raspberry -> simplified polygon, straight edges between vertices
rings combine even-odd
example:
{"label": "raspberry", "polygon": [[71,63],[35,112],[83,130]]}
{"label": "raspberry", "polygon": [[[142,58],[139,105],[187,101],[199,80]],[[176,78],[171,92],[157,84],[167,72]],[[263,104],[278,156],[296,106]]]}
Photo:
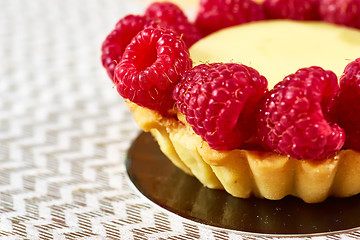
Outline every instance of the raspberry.
{"label": "raspberry", "polygon": [[199,135],[208,143],[211,148],[218,150],[228,150],[240,147],[251,135],[254,131],[255,125],[255,110],[260,98],[262,98],[267,90],[267,80],[254,69],[243,65],[232,63],[213,63],[208,65],[204,64],[195,67],[185,73],[175,88],[173,95],[179,111],[185,115],[187,121],[192,127],[195,133]]}
{"label": "raspberry", "polygon": [[141,106],[158,111],[162,114],[166,114],[168,110],[172,108],[175,102],[172,98],[172,92],[174,87],[179,80],[181,74],[192,66],[192,62],[189,55],[188,49],[183,41],[176,33],[169,29],[148,27],[143,30],[136,35],[126,49],[120,62],[115,69],[115,77],[117,84],[117,90],[121,96]]}
{"label": "raspberry", "polygon": [[318,0],[265,0],[264,7],[267,18],[274,19],[283,19],[304,20],[319,20],[320,18],[318,7]]}
{"label": "raspberry", "polygon": [[202,37],[194,24],[190,23],[188,19],[182,10],[176,5],[172,3],[168,2],[155,2],[148,7],[145,12],[145,16],[150,19],[156,20],[160,22],[163,27],[169,28],[181,35],[184,41],[189,48],[192,45]]}
{"label": "raspberry", "polygon": [[222,29],[226,27],[237,25],[248,22],[260,20],[264,20],[264,11],[262,5],[258,4],[251,0],[200,0],[200,7],[196,17],[195,24],[204,36],[216,31]]}
{"label": "raspberry", "polygon": [[114,81],[114,70],[118,62],[120,62],[123,53],[126,47],[130,42],[135,35],[144,28],[144,25],[146,21],[144,17],[135,15],[129,15],[119,20],[115,27],[115,29],[107,36],[102,45],[102,56],[101,54],[102,63],[108,74],[110,78]]}
{"label": "raspberry", "polygon": [[294,74],[287,76],[283,81],[279,83],[268,93],[261,106],[257,117],[258,131],[258,136],[265,148],[299,159],[321,159],[327,157],[341,149],[344,143],[345,137],[344,130],[334,123],[329,123],[326,119],[331,101],[339,88],[336,75],[330,71],[326,71],[319,67],[312,67],[300,69]]}
{"label": "raspberry", "polygon": [[182,37],[188,47],[189,47],[201,38],[201,36],[194,24],[190,23],[181,9],[174,4],[166,2],[161,3],[152,3],[146,10],[144,16],[136,15],[129,15],[119,20],[114,29],[107,37],[102,44],[102,63],[108,74],[115,84],[116,84],[114,77],[114,70],[117,64],[121,60],[124,50],[131,41],[134,36],[146,27],[156,27],[160,26],[175,31],[178,35]]}
{"label": "raspberry", "polygon": [[331,109],[333,113],[337,118],[337,122],[345,131],[346,135],[346,139],[344,147],[353,149],[360,150],[360,104],[359,106],[360,98],[360,57],[354,61],[348,64],[345,69],[343,74],[340,79],[340,89],[335,98],[334,103],[334,107]]}
{"label": "raspberry", "polygon": [[323,20],[329,22],[341,25],[345,25],[351,27],[360,28],[360,0],[320,0],[320,14]]}

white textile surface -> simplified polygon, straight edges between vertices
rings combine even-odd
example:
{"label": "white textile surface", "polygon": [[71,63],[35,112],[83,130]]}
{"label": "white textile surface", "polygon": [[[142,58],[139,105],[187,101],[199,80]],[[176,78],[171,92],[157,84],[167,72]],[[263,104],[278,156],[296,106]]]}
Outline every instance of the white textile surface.
{"label": "white textile surface", "polygon": [[[100,58],[100,49],[101,43],[120,17],[130,13],[141,13],[145,7],[145,2],[117,0],[0,0],[0,239],[248,239],[256,236],[243,235],[198,224],[169,213],[152,204],[130,186],[124,163],[127,150],[140,131],[121,97],[117,94],[101,65]],[[328,237],[332,239],[359,237],[357,232],[348,235],[335,234]]]}

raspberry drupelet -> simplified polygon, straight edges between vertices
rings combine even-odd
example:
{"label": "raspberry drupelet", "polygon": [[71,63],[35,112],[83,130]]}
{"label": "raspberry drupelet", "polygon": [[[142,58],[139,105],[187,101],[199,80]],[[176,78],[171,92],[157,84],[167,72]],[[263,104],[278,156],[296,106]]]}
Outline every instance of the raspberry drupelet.
{"label": "raspberry drupelet", "polygon": [[251,0],[200,0],[200,7],[196,17],[195,24],[201,33],[205,36],[211,33],[224,28],[236,25],[253,21],[263,20],[265,18],[264,14],[264,10],[262,5],[258,4]]}
{"label": "raspberry drupelet", "polygon": [[357,150],[360,150],[360,103],[360,57],[347,65],[345,69],[343,74],[340,79],[340,89],[334,100],[334,107],[331,109],[339,125],[345,130],[346,136],[346,141],[344,147]]}
{"label": "raspberry drupelet", "polygon": [[191,68],[192,64],[187,47],[184,42],[176,33],[169,29],[148,27],[144,29],[136,35],[126,49],[120,62],[115,69],[115,80],[119,94],[123,97],[139,105],[159,112],[166,115],[169,109],[173,108],[174,104],[172,97],[172,92],[182,73]]}
{"label": "raspberry drupelet", "polygon": [[134,36],[143,29],[145,24],[146,20],[143,16],[135,15],[127,15],[127,16],[119,20],[116,25],[114,30],[107,36],[102,45],[102,53],[101,57],[102,63],[112,81],[116,84],[114,81],[114,70],[116,66],[120,61],[122,57],[124,51],[127,46],[131,41]]}
{"label": "raspberry drupelet", "polygon": [[182,37],[187,46],[190,47],[201,38],[201,36],[198,30],[194,24],[189,21],[187,17],[181,9],[176,5],[170,2],[155,2],[150,5],[146,10],[144,15],[148,18],[154,20],[159,23],[164,27],[170,28],[180,35],[182,35]]}
{"label": "raspberry drupelet", "polygon": [[212,63],[199,65],[188,71],[184,74],[181,80],[174,90],[173,96],[176,102],[179,111],[185,115],[187,121],[192,127],[195,133],[199,135],[208,143],[211,148],[218,150],[228,150],[238,148],[253,134],[255,119],[255,111],[260,98],[262,98],[267,90],[267,80],[254,69],[243,65],[232,63]]}
{"label": "raspberry drupelet", "polygon": [[360,7],[360,0],[320,0],[319,2],[320,6],[319,10],[321,16],[323,20],[328,22],[351,27],[358,28],[360,29],[360,13],[359,15]]}
{"label": "raspberry drupelet", "polygon": [[319,8],[319,0],[265,0],[263,4],[264,4],[265,13],[267,18],[274,19],[283,19],[304,20],[319,20],[320,16],[318,8]]}
{"label": "raspberry drupelet", "polygon": [[294,74],[287,76],[283,81],[278,83],[267,95],[259,111],[257,118],[258,136],[265,148],[298,159],[305,159],[310,160],[322,159],[330,156],[341,149],[344,144],[345,138],[344,130],[336,124],[327,121],[327,117],[332,100],[339,88],[336,75],[330,71],[326,71],[319,67],[301,68]]}

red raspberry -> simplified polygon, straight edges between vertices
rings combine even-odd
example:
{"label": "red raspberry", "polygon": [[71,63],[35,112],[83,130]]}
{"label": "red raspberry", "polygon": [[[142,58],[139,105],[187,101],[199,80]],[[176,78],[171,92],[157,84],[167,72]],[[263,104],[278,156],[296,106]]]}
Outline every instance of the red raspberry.
{"label": "red raspberry", "polygon": [[344,131],[338,125],[330,123],[324,118],[326,114],[331,101],[339,88],[336,75],[330,71],[326,71],[319,67],[312,67],[300,69],[295,73],[288,76],[281,82],[276,85],[268,94],[261,107],[257,118],[258,128],[258,136],[265,148],[270,149],[297,159],[321,159],[327,157],[341,149],[344,143],[345,137]]}
{"label": "red raspberry", "polygon": [[107,37],[102,44],[102,55],[101,57],[103,65],[107,71],[110,78],[116,83],[114,80],[114,69],[121,59],[124,51],[126,47],[130,42],[134,36],[146,27],[155,27],[160,26],[174,30],[180,37],[181,35],[188,47],[189,47],[201,38],[201,36],[194,24],[189,22],[186,16],[181,9],[172,3],[163,2],[161,3],[153,3],[147,8],[144,16],[136,15],[129,15],[119,20],[114,29]]}
{"label": "red raspberry", "polygon": [[130,42],[135,35],[144,28],[144,25],[146,21],[144,17],[140,16],[133,15],[129,15],[119,20],[115,27],[115,29],[107,36],[102,45],[102,56],[101,54],[102,63],[108,74],[110,78],[114,81],[114,70],[118,62],[120,62],[123,53],[126,47]]}
{"label": "red raspberry", "polygon": [[176,5],[172,3],[168,2],[155,2],[148,7],[145,12],[145,16],[150,19],[160,21],[161,25],[168,28],[172,29],[180,35],[182,35],[182,37],[188,48],[201,38],[201,36],[199,32],[194,24],[190,23],[187,17],[181,9]]}
{"label": "red raspberry", "polygon": [[226,150],[238,148],[248,139],[253,132],[255,126],[254,122],[255,118],[256,107],[260,98],[262,98],[267,90],[267,80],[254,69],[243,65],[231,63],[214,63],[207,65],[205,64],[199,65],[186,72],[174,90],[173,96],[180,112],[184,114],[188,123],[192,126],[194,132],[201,136],[208,143],[211,148],[218,150]]}
{"label": "red raspberry", "polygon": [[195,24],[204,36],[221,29],[235,25],[237,25],[248,22],[260,20],[264,20],[264,11],[262,5],[256,3],[251,0],[200,0],[200,7],[196,17]]}
{"label": "red raspberry", "polygon": [[304,20],[319,20],[320,18],[318,7],[318,0],[265,0],[264,7],[267,18],[276,19],[283,19]]}
{"label": "red raspberry", "polygon": [[320,14],[323,20],[329,22],[341,25],[345,25],[351,27],[360,28],[360,0],[320,0]]}
{"label": "red raspberry", "polygon": [[186,70],[191,68],[192,64],[187,47],[181,38],[170,29],[156,28],[150,27],[144,29],[136,35],[125,50],[121,61],[115,69],[115,77],[117,84],[117,90],[121,96],[141,106],[158,111],[163,114],[173,107],[175,102],[172,98],[172,90],[179,80],[181,74]]}
{"label": "red raspberry", "polygon": [[360,84],[360,58],[359,58],[352,62],[347,65],[341,78],[340,79],[340,89],[334,100],[334,107],[332,110],[334,114],[337,118],[337,123],[344,129],[346,134],[346,138],[345,147],[357,150],[360,150]]}

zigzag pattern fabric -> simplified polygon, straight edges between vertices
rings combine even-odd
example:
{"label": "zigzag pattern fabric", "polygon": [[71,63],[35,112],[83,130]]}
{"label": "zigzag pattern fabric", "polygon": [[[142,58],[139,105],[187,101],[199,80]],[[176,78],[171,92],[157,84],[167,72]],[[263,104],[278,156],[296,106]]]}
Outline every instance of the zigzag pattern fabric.
{"label": "zigzag pattern fabric", "polygon": [[[0,0],[0,239],[181,239],[256,239],[252,236],[242,236],[230,231],[221,230],[202,225],[169,213],[152,204],[132,188],[126,172],[124,163],[127,150],[139,131],[122,99],[117,94],[100,63],[100,47],[103,39],[119,18],[129,13],[140,13],[144,7],[144,2],[117,0],[54,0],[14,1]],[[355,238],[360,236],[357,231],[346,236]],[[340,239],[344,235],[334,234],[330,239]]]}

